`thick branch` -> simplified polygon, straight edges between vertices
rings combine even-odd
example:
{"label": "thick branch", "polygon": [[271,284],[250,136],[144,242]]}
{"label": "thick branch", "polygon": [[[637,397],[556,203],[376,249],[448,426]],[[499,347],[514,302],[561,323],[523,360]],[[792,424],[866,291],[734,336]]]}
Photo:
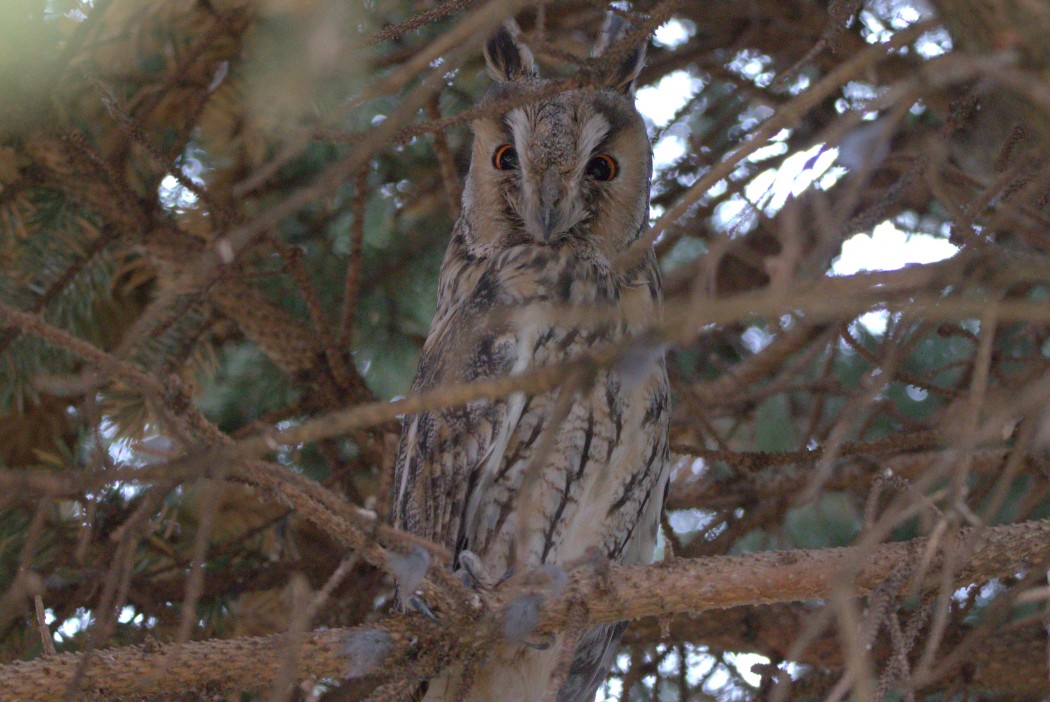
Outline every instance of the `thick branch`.
{"label": "thick branch", "polygon": [[[924,538],[866,548],[859,547],[758,553],[741,556],[719,556],[652,565],[613,566],[607,574],[576,572],[566,595],[550,600],[540,611],[538,631],[557,631],[568,623],[582,593],[591,622],[599,623],[751,605],[825,598],[845,581],[856,596],[869,595],[894,572],[912,565],[931,544]],[[132,647],[97,653],[81,689],[109,699],[146,694],[165,694],[207,688],[210,692],[266,689],[285,654],[285,637],[274,637],[201,642],[156,648]],[[486,632],[497,630],[502,606],[517,600],[518,592],[496,593],[494,613],[467,627],[459,616],[455,628],[431,624],[418,615],[355,630],[374,632],[387,650],[379,671],[386,677],[396,677],[409,667],[417,671],[437,668],[449,656],[449,643],[480,649],[493,645]],[[955,570],[956,583],[969,583],[1007,575],[1050,558],[1050,519],[983,529],[963,529],[954,543],[976,544]],[[48,700],[58,698],[77,666],[78,656],[68,654],[0,667],[0,688],[20,701]],[[347,652],[351,629],[313,632],[302,647],[300,677],[344,677],[350,670],[365,671],[372,666]],[[940,539],[940,547],[953,543],[952,539]]]}
{"label": "thick branch", "polygon": [[[648,618],[634,623],[626,630],[622,643],[628,645],[693,643],[733,652],[754,652],[779,660],[787,657],[796,639],[814,619],[822,614],[822,608],[799,604],[786,604],[675,615],[670,621]],[[1046,658],[1030,654],[1045,646],[1046,634],[1039,625],[1033,625],[1001,632],[996,635],[994,647],[982,647],[968,657],[966,675],[973,684],[982,689],[1011,694],[1039,694],[1050,690]],[[812,639],[801,655],[791,660],[819,669],[841,671],[847,666],[838,630],[829,626]],[[875,642],[872,655],[878,660],[887,660],[892,655],[891,642],[882,638]],[[945,636],[945,646],[958,643],[973,629],[949,629]]]}

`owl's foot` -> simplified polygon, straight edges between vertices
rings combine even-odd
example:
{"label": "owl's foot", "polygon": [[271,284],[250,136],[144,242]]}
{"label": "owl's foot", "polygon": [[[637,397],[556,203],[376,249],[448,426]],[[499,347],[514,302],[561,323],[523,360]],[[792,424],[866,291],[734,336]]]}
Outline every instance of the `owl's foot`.
{"label": "owl's foot", "polygon": [[466,587],[473,589],[490,589],[501,582],[493,579],[479,557],[471,551],[465,550],[460,552],[457,558],[458,569],[456,571]]}
{"label": "owl's foot", "polygon": [[425,602],[420,598],[414,595],[407,600],[410,607],[435,622],[439,621],[438,617],[433,612]]}
{"label": "owl's foot", "polygon": [[546,564],[523,572],[519,582],[523,588],[521,593],[508,603],[503,613],[504,636],[508,641],[537,650],[547,650],[558,638],[551,632],[537,633],[536,628],[539,621],[539,612],[544,603],[561,595],[569,582],[569,574],[559,564]]}
{"label": "owl's foot", "polygon": [[554,643],[557,637],[555,633],[547,632],[548,633],[535,634],[523,641],[523,645],[535,650],[542,651],[549,649]]}

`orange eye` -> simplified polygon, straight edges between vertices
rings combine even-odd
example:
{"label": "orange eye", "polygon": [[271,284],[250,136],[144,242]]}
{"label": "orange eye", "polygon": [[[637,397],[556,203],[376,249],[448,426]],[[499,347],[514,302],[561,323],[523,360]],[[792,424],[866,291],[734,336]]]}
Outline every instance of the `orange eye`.
{"label": "orange eye", "polygon": [[587,164],[585,169],[585,173],[596,180],[601,181],[610,181],[614,179],[618,172],[617,162],[611,157],[605,154],[599,154],[591,159]]}
{"label": "orange eye", "polygon": [[513,146],[509,144],[503,144],[497,148],[493,156],[493,163],[494,167],[500,170],[513,170],[518,168],[519,162],[517,153]]}

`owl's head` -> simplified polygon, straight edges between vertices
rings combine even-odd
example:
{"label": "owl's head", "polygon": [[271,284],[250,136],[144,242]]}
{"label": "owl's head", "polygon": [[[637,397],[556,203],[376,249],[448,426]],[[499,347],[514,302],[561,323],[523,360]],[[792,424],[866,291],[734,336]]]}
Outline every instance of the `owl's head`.
{"label": "owl's head", "polygon": [[[644,60],[644,45],[623,54],[619,50],[606,61],[597,86],[558,93],[505,111],[490,111],[474,122],[474,141],[471,164],[464,193],[464,214],[469,224],[468,245],[480,255],[494,253],[510,245],[526,243],[556,247],[568,245],[612,257],[636,238],[647,220],[652,161],[651,149],[643,120],[634,105],[633,87]],[[485,56],[489,72],[495,80],[481,104],[494,106],[517,96],[542,90],[549,82],[540,79],[530,50],[520,43],[515,24],[508,24],[486,43]],[[601,58],[630,28],[624,20],[611,14],[591,55]]]}

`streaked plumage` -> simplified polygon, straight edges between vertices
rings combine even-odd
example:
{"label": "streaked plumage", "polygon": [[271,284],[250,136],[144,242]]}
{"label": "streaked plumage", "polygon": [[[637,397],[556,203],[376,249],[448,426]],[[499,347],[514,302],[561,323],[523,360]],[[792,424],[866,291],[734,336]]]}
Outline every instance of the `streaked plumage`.
{"label": "streaked plumage", "polygon": [[[643,59],[640,49],[608,71],[604,88],[572,91],[478,121],[460,217],[442,266],[437,311],[425,344],[413,390],[418,393],[445,384],[502,376],[560,362],[641,332],[660,315],[660,279],[652,253],[633,271],[617,275],[611,261],[636,239],[648,221],[651,151],[644,125],[633,104],[632,86]],[[566,564],[583,557],[593,547],[617,562],[646,562],[652,557],[667,479],[669,392],[662,358],[640,367],[600,369],[584,384],[530,397],[520,394],[408,418],[403,428],[394,485],[394,525],[442,543],[456,554],[470,550],[493,578],[543,564]],[[560,654],[560,640],[545,650],[507,643],[477,670],[466,700],[540,701]],[[518,44],[512,30],[502,30],[486,45],[489,70],[497,80],[484,99],[487,104],[541,85],[528,50]],[[593,627],[580,640],[571,672],[557,699],[566,702],[588,700],[603,678],[622,627]],[[453,668],[431,683],[425,700],[459,700],[459,671]],[[614,18],[595,51],[599,54],[627,28]]]}

